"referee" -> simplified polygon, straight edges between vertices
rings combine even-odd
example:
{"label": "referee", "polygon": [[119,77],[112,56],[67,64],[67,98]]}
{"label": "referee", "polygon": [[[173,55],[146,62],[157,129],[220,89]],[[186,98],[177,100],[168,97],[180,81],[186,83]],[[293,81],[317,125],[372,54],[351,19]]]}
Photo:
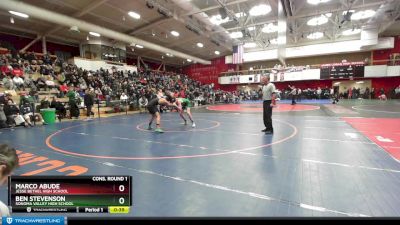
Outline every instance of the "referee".
{"label": "referee", "polygon": [[273,134],[272,115],[272,109],[276,102],[275,101],[276,96],[275,95],[276,89],[274,84],[270,83],[269,78],[268,76],[263,76],[261,81],[263,85],[262,89],[263,107],[263,119],[265,127],[265,129],[261,131],[267,134]]}

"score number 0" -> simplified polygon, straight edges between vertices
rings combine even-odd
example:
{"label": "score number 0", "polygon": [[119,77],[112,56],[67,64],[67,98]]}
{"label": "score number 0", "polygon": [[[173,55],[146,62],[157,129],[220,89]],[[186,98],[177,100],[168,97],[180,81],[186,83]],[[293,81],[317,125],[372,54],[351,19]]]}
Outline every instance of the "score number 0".
{"label": "score number 0", "polygon": [[[120,198],[119,199],[119,204],[123,205],[125,203],[125,199],[126,198],[122,197]],[[120,185],[118,189],[120,192],[124,192],[125,190],[125,186],[124,185]]]}

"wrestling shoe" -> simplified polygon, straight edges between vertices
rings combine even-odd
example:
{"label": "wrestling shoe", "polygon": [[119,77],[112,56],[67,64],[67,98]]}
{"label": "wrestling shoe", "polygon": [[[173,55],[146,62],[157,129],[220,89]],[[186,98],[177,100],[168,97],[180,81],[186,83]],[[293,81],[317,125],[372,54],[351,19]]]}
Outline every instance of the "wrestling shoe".
{"label": "wrestling shoe", "polygon": [[155,132],[160,133],[164,133],[164,132],[161,128],[157,128],[156,127]]}

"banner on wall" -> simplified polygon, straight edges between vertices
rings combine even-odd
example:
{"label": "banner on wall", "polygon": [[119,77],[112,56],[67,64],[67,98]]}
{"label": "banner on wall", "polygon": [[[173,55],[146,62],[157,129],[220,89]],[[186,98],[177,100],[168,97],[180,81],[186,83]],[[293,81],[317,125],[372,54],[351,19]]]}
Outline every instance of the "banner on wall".
{"label": "banner on wall", "polygon": [[364,62],[341,62],[343,63],[323,64],[321,66],[320,79],[330,79],[358,77],[364,77],[364,74],[365,66]]}

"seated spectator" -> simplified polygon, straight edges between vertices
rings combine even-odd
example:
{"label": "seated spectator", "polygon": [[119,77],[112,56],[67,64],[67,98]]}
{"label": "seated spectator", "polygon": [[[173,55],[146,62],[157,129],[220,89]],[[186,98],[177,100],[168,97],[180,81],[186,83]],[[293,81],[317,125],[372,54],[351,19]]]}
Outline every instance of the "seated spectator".
{"label": "seated spectator", "polygon": [[67,111],[63,103],[62,103],[55,98],[57,97],[53,97],[51,102],[50,107],[56,109],[56,114],[59,120],[60,121],[62,120],[60,119],[66,118]]}
{"label": "seated spectator", "polygon": [[11,99],[12,96],[9,92],[5,91],[4,94],[1,94],[0,92],[0,104],[6,105],[9,99]]}
{"label": "seated spectator", "polygon": [[21,77],[17,76],[16,75],[13,79],[13,82],[17,90],[21,90],[21,87],[24,91],[25,90],[24,81]]}
{"label": "seated spectator", "polygon": [[12,67],[8,62],[6,63],[2,66],[1,65],[0,71],[1,69],[1,74],[4,76],[11,76]]}
{"label": "seated spectator", "polygon": [[31,66],[28,61],[25,61],[23,65],[23,70],[24,74],[33,74],[33,72]]}
{"label": "seated spectator", "polygon": [[56,85],[54,81],[53,77],[50,76],[48,79],[46,79],[45,83],[47,87],[51,89],[56,87]]}
{"label": "seated spectator", "polygon": [[9,76],[7,76],[3,78],[2,82],[4,87],[8,90],[15,90],[16,88],[16,87],[11,77]]}
{"label": "seated spectator", "polygon": [[7,103],[4,107],[4,112],[6,116],[7,120],[7,124],[8,124],[12,127],[16,126],[21,125],[27,126],[24,119],[20,114],[20,110],[19,109],[11,99],[9,99]]}
{"label": "seated spectator", "polygon": [[102,92],[100,88],[96,88],[95,91],[96,97],[101,100],[104,100],[104,97]]}
{"label": "seated spectator", "polygon": [[34,102],[39,102],[39,97],[37,89],[35,85],[32,85],[30,88],[32,89],[29,91],[29,95],[34,99]]}
{"label": "seated spectator", "polygon": [[0,128],[7,128],[10,126],[8,125],[7,124],[7,118],[4,112],[4,104],[1,104],[0,102]]}
{"label": "seated spectator", "polygon": [[66,75],[65,77],[64,73],[60,73],[57,77],[57,79],[60,83],[64,83],[66,80]]}
{"label": "seated spectator", "polygon": [[64,83],[60,85],[59,88],[60,92],[59,97],[62,98],[63,98],[68,91],[68,86]]}
{"label": "seated spectator", "polygon": [[20,105],[25,105],[26,103],[30,105],[32,105],[35,101],[33,97],[28,93],[22,93],[21,96],[20,101]]}
{"label": "seated spectator", "polygon": [[24,80],[24,86],[28,88],[32,86],[33,84],[34,86],[33,78],[32,80],[32,75],[30,74],[26,76]]}
{"label": "seated spectator", "polygon": [[128,96],[124,93],[122,93],[120,97],[120,101],[125,104],[127,102],[128,98]]}
{"label": "seated spectator", "polygon": [[47,89],[46,79],[43,77],[39,77],[36,82],[36,85],[39,90],[42,88],[44,88],[45,92]]}
{"label": "seated spectator", "polygon": [[19,66],[15,68],[13,68],[12,73],[12,75],[18,77],[22,77],[23,76],[23,72],[19,67]]}
{"label": "seated spectator", "polygon": [[50,103],[47,96],[41,101],[40,108],[41,109],[45,109],[50,108]]}
{"label": "seated spectator", "polygon": [[84,77],[81,77],[78,82],[79,82],[80,85],[79,86],[80,90],[84,91],[88,88],[86,82],[83,78]]}
{"label": "seated spectator", "polygon": [[139,103],[140,109],[140,113],[142,113],[142,109],[145,113],[146,112],[146,108],[148,103],[148,100],[144,95],[140,98]]}
{"label": "seated spectator", "polygon": [[26,104],[21,105],[20,109],[20,113],[23,117],[27,124],[28,125],[32,127],[33,127],[33,125],[31,121],[31,117],[33,117],[33,110],[31,109],[31,105],[28,103],[24,103]]}
{"label": "seated spectator", "polygon": [[396,98],[400,98],[400,84],[399,86],[395,88],[395,96]]}

